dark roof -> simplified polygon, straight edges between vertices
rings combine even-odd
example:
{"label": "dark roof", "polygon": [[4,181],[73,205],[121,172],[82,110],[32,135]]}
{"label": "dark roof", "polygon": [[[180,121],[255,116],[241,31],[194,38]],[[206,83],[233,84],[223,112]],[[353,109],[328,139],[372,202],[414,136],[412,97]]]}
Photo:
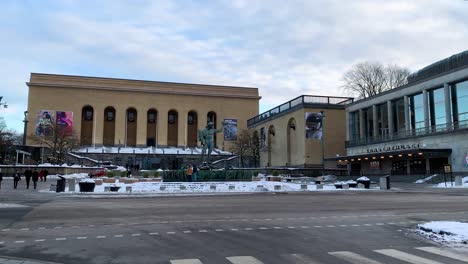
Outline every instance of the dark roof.
{"label": "dark roof", "polygon": [[468,50],[467,50],[460,53],[456,54],[444,59],[431,64],[427,66],[408,76],[407,80],[409,84],[441,74],[464,66],[468,66]]}

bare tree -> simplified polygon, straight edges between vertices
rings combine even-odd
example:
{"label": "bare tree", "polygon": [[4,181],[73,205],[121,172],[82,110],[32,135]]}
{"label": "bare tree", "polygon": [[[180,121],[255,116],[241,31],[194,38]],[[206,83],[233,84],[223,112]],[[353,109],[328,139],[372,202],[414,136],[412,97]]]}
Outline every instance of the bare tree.
{"label": "bare tree", "polygon": [[46,135],[31,135],[30,138],[35,144],[39,144],[48,148],[51,153],[54,162],[59,163],[63,162],[66,154],[78,146],[78,140],[75,135],[74,131],[70,134],[62,127],[54,122],[50,124],[50,129]]}
{"label": "bare tree", "polygon": [[239,156],[240,161],[242,167],[245,167],[245,158],[252,158],[255,167],[256,167],[259,159],[260,153],[260,142],[258,132],[252,129],[244,129],[238,134],[237,140],[234,144],[232,151]]}
{"label": "bare tree", "polygon": [[357,94],[358,98],[367,98],[378,94],[384,91],[389,90],[407,83],[407,76],[411,73],[408,69],[400,67],[396,65],[389,65],[385,66],[378,62],[369,62],[367,61],[353,65],[343,76],[344,85],[343,86],[344,90],[351,94]]}
{"label": "bare tree", "polygon": [[3,117],[0,117],[0,155],[1,159],[0,159],[2,163],[5,163],[5,159],[7,159],[7,154],[10,147],[14,145],[16,141],[17,134],[13,130],[9,130],[7,127]]}

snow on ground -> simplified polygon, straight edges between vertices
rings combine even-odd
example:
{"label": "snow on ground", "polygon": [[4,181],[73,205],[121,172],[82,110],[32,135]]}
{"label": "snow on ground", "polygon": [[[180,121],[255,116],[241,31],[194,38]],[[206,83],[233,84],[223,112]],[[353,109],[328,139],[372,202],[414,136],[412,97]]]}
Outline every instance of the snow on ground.
{"label": "snow on ground", "polygon": [[[317,189],[316,184],[304,184],[287,182],[265,181],[228,182],[139,182],[128,184],[116,180],[116,183],[105,183],[95,186],[94,193],[104,193],[105,191],[105,187],[121,187],[116,193],[126,193],[127,191],[126,187],[132,187],[132,193],[157,193],[161,194],[168,193],[213,193],[236,192],[244,192],[248,193],[257,192],[277,192],[322,191],[347,191],[342,189],[336,189],[333,184],[323,185],[323,189]],[[81,182],[92,182],[95,180],[81,176]],[[353,188],[349,190],[363,191],[368,189]],[[79,192],[79,184],[77,181],[75,188],[76,192]],[[71,178],[74,176],[66,175],[65,178]],[[116,192],[106,192],[110,194]],[[65,191],[68,192],[68,186]],[[371,189],[378,189],[377,187]]]}
{"label": "snow on ground", "polygon": [[[82,148],[74,152],[77,153],[120,153],[151,154],[184,154],[188,155],[193,154],[201,154],[202,148],[178,148],[174,147],[160,148],[150,147],[142,148],[120,147],[122,148],[116,147],[89,147],[87,148]],[[223,151],[216,148],[212,153],[212,155],[232,155],[232,153],[227,151]]]}
{"label": "snow on ground", "polygon": [[418,233],[431,240],[438,243],[442,244],[446,244],[451,246],[455,246],[466,245],[468,242],[468,223],[457,222],[447,221],[435,221],[422,224],[417,225]]}
{"label": "snow on ground", "polygon": [[416,181],[415,182],[415,183],[420,184],[425,183],[429,181],[438,176],[439,175],[436,174],[432,175],[423,179],[419,179]]}
{"label": "snow on ground", "polygon": [[0,203],[0,208],[17,208],[28,207],[28,206],[17,204],[12,204]]}
{"label": "snow on ground", "polygon": [[80,179],[89,178],[88,173],[73,173],[75,174],[59,175],[61,174],[53,175],[49,175],[48,174],[47,179],[59,179],[58,175],[59,176],[61,176],[67,179],[76,178],[76,179]]}
{"label": "snow on ground", "polygon": [[435,188],[468,188],[468,176],[466,176],[462,178],[462,186],[455,186],[455,182],[450,182],[450,177],[447,178],[447,183],[443,182],[433,186]]}

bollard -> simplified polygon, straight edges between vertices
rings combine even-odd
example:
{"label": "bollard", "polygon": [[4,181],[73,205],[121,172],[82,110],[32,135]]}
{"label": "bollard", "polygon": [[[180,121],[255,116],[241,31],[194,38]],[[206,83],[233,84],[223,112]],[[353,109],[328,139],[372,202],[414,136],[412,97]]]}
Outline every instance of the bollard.
{"label": "bollard", "polygon": [[275,185],[274,188],[275,191],[277,191],[281,190],[281,185]]}
{"label": "bollard", "polygon": [[70,178],[72,179],[68,179],[69,187],[69,192],[75,192],[76,186],[76,179],[74,178]]}
{"label": "bollard", "polygon": [[186,186],[184,185],[180,185],[179,189],[180,187],[180,190],[186,190]]}
{"label": "bollard", "polygon": [[104,192],[110,192],[110,186],[105,186],[104,188]]}
{"label": "bollard", "polygon": [[346,184],[342,184],[342,189],[349,189],[349,184],[345,183]]}
{"label": "bollard", "polygon": [[167,190],[166,189],[166,186],[160,186],[160,190],[163,191]]}
{"label": "bollard", "polygon": [[463,184],[462,180],[462,176],[455,176],[455,186],[462,186]]}
{"label": "bollard", "polygon": [[216,189],[216,185],[210,185],[210,189],[211,191],[215,191]]}
{"label": "bollard", "polygon": [[132,186],[126,186],[126,192],[132,193]]}
{"label": "bollard", "polygon": [[365,187],[365,185],[361,183],[358,183],[358,188],[360,189],[364,189]]}
{"label": "bollard", "polygon": [[325,185],[321,184],[316,184],[316,189],[320,190],[324,188],[322,187]]}
{"label": "bollard", "polygon": [[235,186],[234,185],[230,185],[229,188],[229,190],[235,190]]}
{"label": "bollard", "polygon": [[390,176],[384,176],[379,179],[380,187],[381,190],[386,190],[390,189]]}
{"label": "bollard", "polygon": [[307,190],[308,188],[307,184],[301,184],[301,190]]}

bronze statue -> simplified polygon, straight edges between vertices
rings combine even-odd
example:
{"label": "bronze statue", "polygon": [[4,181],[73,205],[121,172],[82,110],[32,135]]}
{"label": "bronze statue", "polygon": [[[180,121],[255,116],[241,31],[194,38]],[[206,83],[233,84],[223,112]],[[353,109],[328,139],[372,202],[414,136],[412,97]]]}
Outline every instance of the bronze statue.
{"label": "bronze statue", "polygon": [[206,153],[207,149],[208,151],[207,158],[206,162],[210,163],[211,157],[211,153],[214,147],[214,140],[213,140],[216,133],[224,131],[223,130],[223,128],[219,129],[215,129],[213,126],[213,122],[208,122],[208,123],[205,129],[201,131],[199,129],[198,132],[198,138],[201,143],[202,147],[202,162],[205,162],[204,157]]}

